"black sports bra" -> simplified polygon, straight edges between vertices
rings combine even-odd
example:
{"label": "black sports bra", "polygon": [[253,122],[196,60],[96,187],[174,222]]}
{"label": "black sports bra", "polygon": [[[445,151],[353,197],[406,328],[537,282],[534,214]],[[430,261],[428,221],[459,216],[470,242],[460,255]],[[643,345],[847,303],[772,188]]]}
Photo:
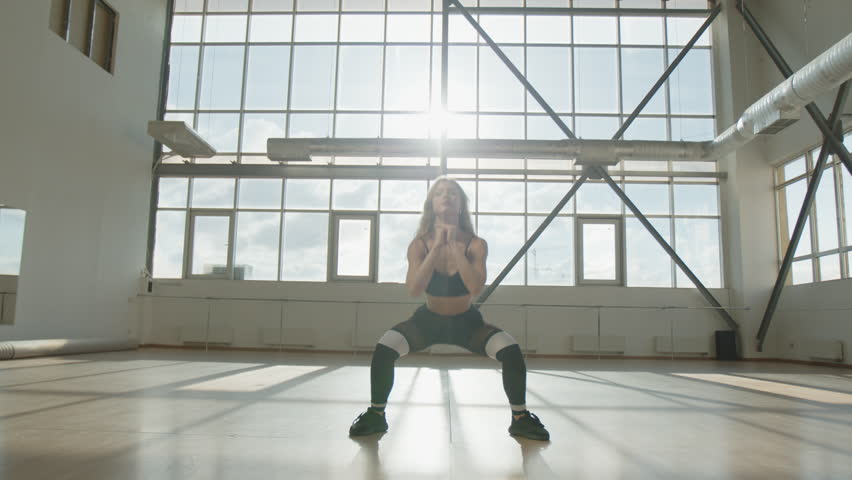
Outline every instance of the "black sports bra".
{"label": "black sports bra", "polygon": [[[470,293],[463,281],[459,272],[452,275],[444,274],[434,270],[425,292],[431,296],[448,297],[464,296]],[[465,249],[466,254],[473,238],[472,236]],[[428,245],[422,237],[421,239],[428,253]]]}

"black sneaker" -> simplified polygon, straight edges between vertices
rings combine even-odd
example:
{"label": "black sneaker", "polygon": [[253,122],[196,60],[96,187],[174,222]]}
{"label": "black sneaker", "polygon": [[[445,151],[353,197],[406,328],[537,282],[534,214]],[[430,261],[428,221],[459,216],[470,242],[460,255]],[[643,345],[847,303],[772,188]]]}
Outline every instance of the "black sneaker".
{"label": "black sneaker", "polygon": [[349,430],[349,436],[361,436],[370,435],[376,433],[382,433],[388,431],[388,425],[384,414],[381,414],[369,408],[367,411],[359,415],[352,424]]}
{"label": "black sneaker", "polygon": [[527,411],[519,418],[512,417],[512,422],[508,430],[511,436],[518,436],[534,440],[549,441],[549,433],[540,421],[537,416]]}

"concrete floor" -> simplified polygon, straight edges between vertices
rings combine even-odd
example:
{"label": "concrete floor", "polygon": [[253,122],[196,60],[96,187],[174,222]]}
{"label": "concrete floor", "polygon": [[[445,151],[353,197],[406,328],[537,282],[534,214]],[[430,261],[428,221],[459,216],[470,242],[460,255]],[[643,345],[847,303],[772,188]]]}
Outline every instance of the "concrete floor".
{"label": "concrete floor", "polygon": [[369,396],[368,354],[293,354],[145,349],[134,351],[0,362],[0,479],[326,479],[660,479],[852,479],[852,370],[773,363],[724,363],[707,361],[528,359],[528,404],[552,433],[552,442],[517,441],[506,433],[510,418],[496,362],[468,356],[410,356],[399,361],[388,414],[391,431],[381,437],[355,441],[347,436],[348,425],[365,406]]}

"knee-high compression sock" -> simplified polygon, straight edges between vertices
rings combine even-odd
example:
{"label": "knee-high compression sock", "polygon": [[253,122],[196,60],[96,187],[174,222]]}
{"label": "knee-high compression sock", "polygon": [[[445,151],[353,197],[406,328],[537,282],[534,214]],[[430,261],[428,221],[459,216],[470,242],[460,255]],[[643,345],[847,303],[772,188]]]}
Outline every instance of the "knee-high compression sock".
{"label": "knee-high compression sock", "polygon": [[385,406],[393,385],[394,377],[394,364],[399,355],[396,351],[382,344],[377,344],[372,357],[371,366],[371,403],[375,406]]}
{"label": "knee-high compression sock", "polygon": [[497,360],[501,362],[502,366],[502,377],[504,389],[510,403],[513,407],[520,406],[525,406],[526,380],[526,368],[522,353],[518,344],[514,344],[503,348],[496,355]]}

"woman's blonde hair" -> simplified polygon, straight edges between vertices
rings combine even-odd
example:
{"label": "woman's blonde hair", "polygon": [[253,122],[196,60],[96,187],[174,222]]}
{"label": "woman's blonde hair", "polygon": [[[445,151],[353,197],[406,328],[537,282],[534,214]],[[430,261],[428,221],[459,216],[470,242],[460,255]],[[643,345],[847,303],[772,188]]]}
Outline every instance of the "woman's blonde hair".
{"label": "woman's blonde hair", "polygon": [[459,191],[461,202],[461,206],[459,214],[458,229],[476,236],[472,223],[471,216],[468,205],[468,198],[464,191],[456,180],[443,175],[434,180],[427,194],[416,238],[423,236],[430,232],[434,229],[435,219],[436,218],[433,207],[433,200],[437,186],[444,182],[452,184]]}

